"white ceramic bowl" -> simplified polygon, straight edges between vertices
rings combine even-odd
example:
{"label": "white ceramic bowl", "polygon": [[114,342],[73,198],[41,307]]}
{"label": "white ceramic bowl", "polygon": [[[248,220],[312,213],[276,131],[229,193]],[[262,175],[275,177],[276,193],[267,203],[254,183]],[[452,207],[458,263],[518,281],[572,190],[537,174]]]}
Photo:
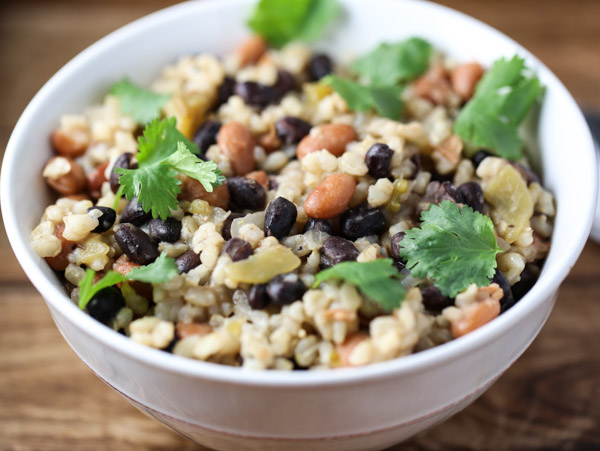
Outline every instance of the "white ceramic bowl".
{"label": "white ceramic bowl", "polygon": [[141,409],[201,444],[218,449],[325,449],[329,450],[378,449],[396,443],[452,415],[473,401],[520,356],[537,334],[551,311],[559,286],[580,254],[590,229],[595,204],[597,171],[592,139],[580,111],[566,89],[547,68],[518,44],[482,23],[447,8],[426,2],[381,0],[343,0],[344,20],[329,34],[326,46],[337,58],[364,53],[383,40],[400,40],[417,34],[460,61],[477,60],[487,65],[500,56],[522,55],[537,72],[547,92],[531,137],[541,150],[541,167],[545,185],[555,193],[558,209],[552,247],[539,281],[515,307],[485,326],[464,337],[428,351],[368,367],[320,372],[253,372],[186,359],[139,345],[100,324],[71,304],[52,271],[29,246],[29,235],[50,200],[40,173],[51,152],[48,137],[62,114],[77,112],[103,96],[112,82],[126,75],[141,83],[149,83],[164,65],[184,53],[207,51],[223,54],[232,50],[247,32],[244,25],[252,3],[242,0],[185,3],[157,12],[112,33],[74,58],[41,89],[19,119],[7,148],[2,170],[1,191],[2,211],[10,242],[29,278],[44,297],[60,331],[79,357],[103,380]]}

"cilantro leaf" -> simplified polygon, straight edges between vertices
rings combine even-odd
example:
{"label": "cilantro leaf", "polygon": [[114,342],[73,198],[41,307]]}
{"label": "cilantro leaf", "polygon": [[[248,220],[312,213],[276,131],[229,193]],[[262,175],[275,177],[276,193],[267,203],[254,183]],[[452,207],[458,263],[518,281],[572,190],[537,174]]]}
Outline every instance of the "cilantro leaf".
{"label": "cilantro leaf", "polygon": [[173,258],[167,257],[166,253],[163,252],[153,263],[138,268],[134,268],[125,276],[127,280],[144,282],[149,283],[162,283],[167,281],[179,274],[178,268]]}
{"label": "cilantro leaf", "polygon": [[432,46],[426,41],[417,37],[393,44],[382,43],[373,51],[354,62],[352,69],[372,85],[394,85],[402,81],[407,81],[415,78],[427,70],[432,53]]}
{"label": "cilantro leaf", "polygon": [[521,157],[523,144],[518,133],[518,127],[541,93],[542,89],[539,79],[535,76],[529,74],[524,60],[516,55],[510,60],[503,58],[495,61],[492,67],[482,78],[477,86],[473,97],[465,106],[457,117],[453,130],[464,140],[476,147],[481,147],[494,151],[500,156],[515,161]]}
{"label": "cilantro leaf", "polygon": [[430,277],[444,295],[454,297],[473,283],[482,286],[487,286],[494,275],[496,264],[496,255],[503,250],[497,245],[492,222],[490,218],[473,210],[467,206],[459,208],[457,204],[447,200],[438,205],[430,205],[429,210],[423,212],[421,218],[422,222],[421,227],[408,230],[401,244],[400,256],[407,261],[406,266],[417,277]]}
{"label": "cilantro leaf", "polygon": [[335,75],[329,75],[322,80],[322,82],[330,85],[346,102],[350,110],[354,111],[363,112],[373,108],[379,115],[393,119],[398,119],[402,111],[403,105],[400,95],[402,91],[402,86],[364,86],[351,80],[339,77]]}
{"label": "cilantro leaf", "polygon": [[138,141],[138,152],[137,156],[139,167],[134,169],[115,168],[115,172],[120,175],[119,182],[127,199],[137,197],[145,212],[151,211],[154,218],[159,216],[165,220],[170,214],[170,210],[177,209],[177,196],[181,191],[180,185],[181,181],[176,177],[179,172],[199,181],[208,192],[212,192],[213,188],[223,183],[225,179],[213,161],[205,162],[196,157],[189,149],[198,150],[197,146],[185,138],[176,128],[175,118],[161,120],[156,119],[146,126],[143,135]]}
{"label": "cilantro leaf", "polygon": [[132,269],[127,275],[123,275],[119,272],[110,270],[95,284],[93,282],[96,272],[88,268],[85,273],[85,275],[78,285],[80,290],[79,297],[79,309],[85,309],[88,303],[97,293],[103,289],[128,280],[133,281],[138,281],[150,283],[163,283],[175,277],[178,273],[178,269],[174,259],[166,256],[166,253],[162,253],[153,263],[137,268]]}
{"label": "cilantro leaf", "polygon": [[155,93],[149,90],[135,84],[126,78],[112,85],[109,92],[120,98],[120,108],[122,113],[130,116],[139,124],[145,124],[160,116],[162,108],[170,98],[170,96]]}
{"label": "cilantro leaf", "polygon": [[338,279],[355,285],[362,293],[378,303],[385,309],[390,311],[398,307],[404,298],[406,292],[400,280],[400,276],[391,259],[378,259],[371,262],[343,262],[316,274],[313,288],[317,288],[321,283],[333,279]]}
{"label": "cilantro leaf", "polygon": [[279,47],[295,39],[307,41],[313,41],[319,38],[327,25],[339,15],[340,9],[335,0],[295,0],[291,1],[277,0],[260,0],[248,22],[249,27],[255,32],[263,37],[272,45]]}
{"label": "cilantro leaf", "polygon": [[178,172],[200,181],[205,190],[210,191],[216,186],[223,184],[226,180],[219,169],[216,163],[212,161],[202,162],[205,164],[198,164],[199,160],[196,156],[189,151],[183,142],[177,142],[177,151],[166,158],[165,163],[170,165]]}
{"label": "cilantro leaf", "polygon": [[188,149],[195,154],[201,154],[197,145],[186,138],[176,127],[176,119],[173,117],[162,120],[155,119],[144,128],[143,135],[138,138],[138,149],[137,160],[140,165],[155,163],[164,159],[175,152],[178,142],[183,142]]}

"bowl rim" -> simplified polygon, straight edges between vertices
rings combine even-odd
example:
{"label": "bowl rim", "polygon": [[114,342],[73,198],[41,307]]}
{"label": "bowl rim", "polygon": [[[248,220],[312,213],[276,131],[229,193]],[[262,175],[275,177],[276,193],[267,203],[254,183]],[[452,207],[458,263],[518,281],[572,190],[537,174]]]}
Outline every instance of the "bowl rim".
{"label": "bowl rim", "polygon": [[[17,151],[34,113],[45,96],[61,85],[63,78],[76,69],[94,60],[96,54],[110,50],[120,40],[166,21],[175,20],[193,10],[219,9],[227,3],[249,4],[251,0],[207,0],[200,2],[186,2],[161,9],[127,24],[101,38],[74,57],[46,82],[29,103],[20,117],[11,135],[5,152],[0,180],[0,200],[6,231],[14,253],[26,274],[48,304],[82,332],[91,336],[108,348],[155,368],[192,377],[239,385],[260,386],[265,388],[298,387],[353,384],[414,373],[441,364],[486,345],[506,333],[548,298],[552,297],[576,261],[584,246],[591,228],[597,192],[589,193],[579,201],[589,207],[583,221],[579,223],[577,237],[569,255],[563,255],[563,264],[545,268],[541,278],[520,302],[491,322],[463,337],[421,352],[361,367],[318,371],[253,371],[185,358],[139,344],[96,321],[71,302],[67,295],[46,277],[41,269],[42,259],[33,255],[28,240],[20,238],[19,226],[13,213],[16,205],[12,195],[12,169],[17,163]],[[395,0],[416,7],[427,8],[463,21],[471,22],[482,29],[482,33],[494,35],[515,46],[527,60],[534,63],[538,73],[544,73],[545,77],[570,103],[588,143],[588,148],[590,180],[595,184],[597,180],[596,160],[593,141],[585,120],[575,101],[560,80],[540,61],[523,47],[499,31],[477,19],[445,6],[422,0]],[[343,4],[359,3],[359,0],[338,0]],[[393,0],[375,0],[382,5]]]}

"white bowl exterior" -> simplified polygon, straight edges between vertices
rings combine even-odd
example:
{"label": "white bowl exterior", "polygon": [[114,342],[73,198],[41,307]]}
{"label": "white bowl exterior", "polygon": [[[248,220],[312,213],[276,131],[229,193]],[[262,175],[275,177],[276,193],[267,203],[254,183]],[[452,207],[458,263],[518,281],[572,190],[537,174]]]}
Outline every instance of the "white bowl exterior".
{"label": "white bowl exterior", "polygon": [[555,193],[558,205],[552,248],[540,280],[521,302],[493,322],[461,339],[428,351],[363,368],[325,372],[251,372],[184,359],[138,345],[104,327],[71,304],[50,268],[37,256],[29,244],[29,235],[50,199],[39,173],[51,152],[47,138],[63,113],[74,113],[101,99],[110,84],[124,75],[145,84],[157,76],[160,68],[182,54],[208,51],[222,54],[231,50],[245,33],[242,26],[249,10],[249,0],[184,3],[142,19],[106,37],[71,61],[44,86],[22,115],[9,141],[2,170],[1,193],[3,215],[11,245],[30,279],[45,298],[62,333],[78,354],[100,377],[128,397],[164,415],[199,426],[197,440],[204,434],[203,428],[237,436],[285,439],[344,437],[371,433],[371,440],[379,436],[382,446],[415,433],[470,401],[514,361],[535,337],[550,311],[558,285],[565,278],[582,249],[590,229],[596,194],[596,165],[592,140],[582,115],[563,85],[534,57],[505,36],[475,20],[438,5],[417,1],[370,0],[344,0],[344,24],[331,32],[324,46],[349,59],[385,40],[397,40],[418,34],[460,61],[477,60],[487,65],[500,56],[523,55],[548,89],[539,116],[537,140],[544,153],[541,165],[545,185]]}
{"label": "white bowl exterior", "polygon": [[487,389],[521,354],[536,336],[550,312],[554,302],[555,295],[530,315],[522,318],[509,335],[502,336],[490,343],[485,342],[471,352],[463,354],[442,366],[403,374],[390,374],[375,381],[363,381],[310,387],[300,386],[251,386],[219,381],[191,375],[175,373],[168,368],[158,368],[148,362],[135,360],[122,349],[110,349],[51,306],[52,315],[62,334],[81,359],[104,381],[139,408],[197,442],[215,449],[258,450],[280,449],[283,439],[288,450],[346,450],[383,449],[443,420],[468,405]]}

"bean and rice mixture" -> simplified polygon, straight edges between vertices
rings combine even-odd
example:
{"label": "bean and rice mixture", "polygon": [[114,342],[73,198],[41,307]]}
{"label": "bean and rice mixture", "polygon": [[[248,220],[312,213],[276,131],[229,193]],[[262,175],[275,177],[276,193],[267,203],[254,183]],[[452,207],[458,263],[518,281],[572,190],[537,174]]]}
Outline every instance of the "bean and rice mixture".
{"label": "bean and rice mixture", "polygon": [[[136,168],[137,138],[141,131],[132,118],[121,113],[119,98],[111,95],[79,114],[62,116],[51,140],[56,154],[43,168],[44,179],[61,197],[47,208],[30,238],[35,251],[63,276],[74,303],[87,267],[101,274],[111,269],[124,273],[155,260],[161,252],[175,259],[180,274],[163,284],[132,283],[99,292],[86,310],[95,318],[137,342],[190,358],[253,369],[318,369],[365,365],[424,350],[465,334],[487,322],[519,300],[535,282],[548,251],[555,211],[553,198],[523,159],[514,164],[483,149],[465,157],[461,138],[453,133],[453,121],[485,70],[477,63],[460,63],[436,53],[427,72],[403,90],[404,112],[401,121],[350,111],[342,97],[318,80],[335,69],[331,58],[294,42],[274,51],[259,37],[250,38],[223,60],[211,54],[185,56],[163,70],[150,89],[172,96],[163,109],[163,116],[177,118],[177,129],[198,145],[203,159],[215,161],[228,181],[209,194],[197,181],[182,174],[178,207],[167,220],[153,219],[135,199],[114,201],[120,183],[113,167]],[[408,292],[400,307],[388,313],[350,283],[329,281],[311,289],[318,271],[344,261],[370,262],[382,257],[393,259],[397,270],[406,272],[399,250],[405,231],[419,226],[421,212],[445,200],[468,206],[492,218],[498,244],[504,252],[497,254],[498,271],[488,287],[472,285],[451,300],[430,282],[406,275],[403,283]],[[491,206],[482,189],[504,169],[505,183],[522,183],[534,206],[534,215],[520,218],[524,226],[516,232],[500,210]]]}

